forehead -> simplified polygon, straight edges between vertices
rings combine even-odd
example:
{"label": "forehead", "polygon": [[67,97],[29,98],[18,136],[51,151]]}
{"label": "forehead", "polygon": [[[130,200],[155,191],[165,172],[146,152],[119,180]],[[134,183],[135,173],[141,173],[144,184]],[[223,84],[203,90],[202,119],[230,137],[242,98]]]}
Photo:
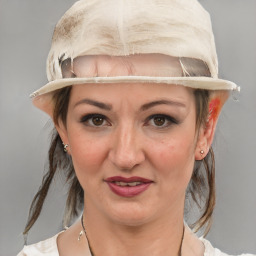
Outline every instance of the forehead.
{"label": "forehead", "polygon": [[185,110],[186,109],[195,109],[191,106],[194,106],[195,98],[193,93],[193,89],[178,85],[157,84],[137,83],[129,83],[119,84],[116,83],[112,84],[84,84],[73,86],[71,91],[71,95],[69,105],[71,108],[77,105],[77,103],[86,100],[90,100],[99,102],[107,104],[113,106],[113,109],[118,110],[122,106],[129,106],[133,109],[140,109],[142,105],[152,102],[173,102],[172,106],[181,107]]}
{"label": "forehead", "polygon": [[123,56],[109,56],[105,55],[93,56],[86,56],[78,57],[74,60],[73,65],[73,72],[77,77],[98,76],[125,76],[129,75],[136,76],[152,76],[177,77],[182,75],[182,69],[178,58],[165,55],[161,54],[135,54],[137,55]]}

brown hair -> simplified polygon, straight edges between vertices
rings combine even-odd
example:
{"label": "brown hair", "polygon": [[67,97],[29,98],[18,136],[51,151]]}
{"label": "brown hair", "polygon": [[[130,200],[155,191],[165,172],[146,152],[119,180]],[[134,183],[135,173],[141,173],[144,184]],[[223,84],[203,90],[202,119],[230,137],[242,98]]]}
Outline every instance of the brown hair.
{"label": "brown hair", "polygon": [[[39,216],[53,178],[57,172],[61,172],[65,177],[69,187],[64,218],[64,226],[68,225],[73,217],[77,216],[82,209],[84,196],[83,190],[75,174],[75,171],[70,156],[63,151],[63,147],[61,139],[56,130],[54,129],[48,155],[49,166],[48,171],[43,178],[42,183],[32,202],[27,223],[23,233],[25,236],[35,223]],[[189,226],[197,231],[205,226],[204,234],[207,234],[210,228],[213,210],[215,205],[215,169],[214,154],[211,148],[206,157],[201,161],[195,161],[194,170],[189,184],[187,190],[187,199],[190,203],[191,199],[197,205],[201,212],[200,217]],[[60,119],[65,125],[70,94],[72,87],[66,87],[66,88],[55,91],[53,95],[53,100],[55,104],[53,115],[53,122],[57,124]],[[210,95],[210,91],[197,89],[194,93],[196,101],[196,124],[197,130],[202,125],[206,124],[209,113],[208,110]],[[209,70],[205,63],[199,60],[184,58],[180,58],[183,67],[187,67],[182,75],[199,76],[210,76]],[[203,66],[202,72],[198,72],[194,67]]]}

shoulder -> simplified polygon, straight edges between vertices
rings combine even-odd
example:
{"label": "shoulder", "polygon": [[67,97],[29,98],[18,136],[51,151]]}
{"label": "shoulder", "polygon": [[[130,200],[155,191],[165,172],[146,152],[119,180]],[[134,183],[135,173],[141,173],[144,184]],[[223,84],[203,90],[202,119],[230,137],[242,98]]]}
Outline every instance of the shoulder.
{"label": "shoulder", "polygon": [[59,256],[57,244],[57,238],[58,236],[61,232],[54,236],[38,243],[26,246],[24,246],[23,250],[16,256],[35,256],[33,255],[41,256],[45,255],[50,256]]}
{"label": "shoulder", "polygon": [[[230,256],[227,254],[222,252],[218,249],[213,247],[209,241],[203,238],[200,238],[200,239],[203,243],[205,247],[205,251],[204,256]],[[243,255],[239,255],[242,256],[256,256],[252,254],[241,254]]]}

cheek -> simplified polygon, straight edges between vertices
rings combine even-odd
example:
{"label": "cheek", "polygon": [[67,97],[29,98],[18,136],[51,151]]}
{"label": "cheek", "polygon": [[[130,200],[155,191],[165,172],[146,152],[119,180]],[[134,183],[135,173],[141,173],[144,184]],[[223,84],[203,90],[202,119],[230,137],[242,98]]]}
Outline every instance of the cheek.
{"label": "cheek", "polygon": [[156,169],[160,172],[163,179],[171,179],[177,181],[178,179],[182,180],[183,179],[186,184],[188,182],[191,176],[193,170],[194,162],[194,137],[189,134],[183,134],[183,136],[176,136],[175,138],[171,138],[160,141],[158,143],[154,143],[154,148],[151,152],[151,156],[152,162]]}
{"label": "cheek", "polygon": [[106,141],[103,139],[96,139],[89,136],[80,131],[76,131],[73,135],[71,133],[69,140],[70,145],[73,164],[78,176],[79,176],[79,173],[88,174],[97,172],[97,171],[104,160],[106,156],[107,152],[106,146]]}
{"label": "cheek", "polygon": [[88,199],[91,195],[92,187],[94,187],[94,193],[95,189],[100,192],[101,185],[103,178],[103,173],[102,171],[106,154],[106,150],[104,150],[104,146],[101,142],[101,139],[97,142],[89,138],[76,138],[71,141],[72,153],[72,160],[75,171],[77,178],[83,189],[86,192]]}

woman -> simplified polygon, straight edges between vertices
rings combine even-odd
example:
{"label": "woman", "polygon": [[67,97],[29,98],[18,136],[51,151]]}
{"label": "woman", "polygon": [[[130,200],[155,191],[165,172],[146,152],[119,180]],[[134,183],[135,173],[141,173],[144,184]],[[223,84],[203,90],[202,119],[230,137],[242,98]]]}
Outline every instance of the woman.
{"label": "woman", "polygon": [[196,0],[130,1],[113,0],[109,1],[78,1],[62,18],[56,26],[47,64],[48,84],[32,94],[34,105],[48,114],[52,118],[56,129],[49,152],[49,170],[32,204],[30,215],[24,234],[27,234],[39,215],[53,177],[57,171],[64,171],[70,186],[64,223],[68,224],[82,207],[83,211],[81,218],[68,229],[47,240],[31,246],[25,246],[20,255],[136,255],[226,255],[213,248],[207,240],[197,238],[184,221],[185,200],[190,199],[202,207],[202,214],[192,227],[196,230],[203,228],[206,234],[209,229],[215,201],[214,178],[214,159],[211,145],[220,111],[232,90],[240,90],[237,86],[231,82],[218,79],[217,59],[209,15]]}

